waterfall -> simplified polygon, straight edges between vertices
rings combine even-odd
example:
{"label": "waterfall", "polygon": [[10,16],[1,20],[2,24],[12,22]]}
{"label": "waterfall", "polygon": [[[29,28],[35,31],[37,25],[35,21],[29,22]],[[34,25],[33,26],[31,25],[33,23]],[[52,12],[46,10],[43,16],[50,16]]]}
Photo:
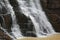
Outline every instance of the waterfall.
{"label": "waterfall", "polygon": [[[46,16],[44,11],[43,10],[41,6],[40,0],[15,0],[18,2],[19,10],[20,12],[24,14],[27,18],[30,18],[34,26],[35,32],[35,33],[37,36],[38,37],[42,36],[46,36],[50,34],[54,34],[55,32],[51,24],[48,20]],[[1,27],[0,28],[1,29],[8,35],[12,38],[14,39],[15,36],[15,38],[24,37],[21,32],[20,27],[17,23],[15,12],[14,13],[13,7],[9,2],[9,0],[4,0],[4,3],[0,1],[3,6],[7,9],[7,11],[6,15],[11,14],[12,22],[11,31],[13,31],[9,33],[5,28]],[[2,10],[1,4],[0,7]],[[2,16],[2,18],[3,18],[3,17]]]}
{"label": "waterfall", "polygon": [[53,30],[52,26],[48,20],[46,16],[44,11],[42,9],[40,2],[40,0],[17,0],[18,4],[19,4],[19,8],[22,9],[20,11],[26,16],[30,18],[34,25],[34,26],[36,33],[37,37],[40,37],[42,35],[46,35],[55,33],[54,28]]}
{"label": "waterfall", "polygon": [[16,18],[15,14],[13,10],[13,7],[9,4],[8,0],[5,1],[7,1],[8,13],[10,12],[12,19],[12,27],[11,28],[12,32],[11,32],[16,38],[21,37],[22,37],[21,30],[20,32],[19,26],[16,21],[17,21]]}
{"label": "waterfall", "polygon": [[[15,36],[15,38],[22,37],[23,37],[21,32],[19,28],[20,27],[17,23],[17,22],[16,18],[15,13],[12,6],[10,4],[8,0],[4,0],[5,4],[3,3],[1,4],[4,4],[5,8],[6,6],[7,12],[6,14],[11,14],[12,21],[12,25],[11,30],[12,32],[9,33],[6,31],[7,30],[1,27],[0,29],[1,29],[5,32],[10,35],[13,36],[13,40]],[[3,30],[3,29],[4,29],[5,30]],[[12,34],[13,35],[11,35],[11,34]]]}

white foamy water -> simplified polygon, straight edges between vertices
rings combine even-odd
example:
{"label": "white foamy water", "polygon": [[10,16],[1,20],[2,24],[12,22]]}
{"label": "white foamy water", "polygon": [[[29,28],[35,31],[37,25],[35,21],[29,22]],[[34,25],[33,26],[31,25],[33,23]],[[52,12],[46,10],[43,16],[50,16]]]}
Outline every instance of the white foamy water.
{"label": "white foamy water", "polygon": [[30,18],[32,21],[33,22],[36,33],[37,37],[40,37],[42,35],[46,35],[55,33],[54,28],[53,30],[52,26],[48,20],[46,16],[44,11],[43,11],[39,0],[17,0],[19,5],[19,8],[22,10],[20,10],[25,16],[30,17]]}
{"label": "white foamy water", "polygon": [[[45,12],[42,10],[42,7],[41,7],[40,0],[17,0],[19,7],[21,13],[22,12],[26,17],[29,17],[31,20],[34,26],[36,32],[35,33],[37,35],[37,37],[44,37],[50,34],[54,34],[55,32],[52,26],[48,20],[45,14]],[[10,37],[14,39],[14,37],[17,38],[17,39],[21,37],[22,39],[24,36],[22,34],[20,29],[20,26],[17,23],[15,12],[14,13],[13,6],[12,7],[8,0],[4,0],[5,1],[5,4],[3,2],[1,2],[3,6],[6,7],[7,10],[7,14],[11,14],[11,18],[12,18],[12,26],[11,26],[11,30],[12,32],[8,33],[4,28],[1,27],[1,29],[6,32],[6,34],[10,35]],[[3,8],[0,6],[0,8]],[[12,33],[10,34],[10,33]],[[12,35],[11,34],[12,34]]]}
{"label": "white foamy water", "polygon": [[[19,26],[16,21],[16,17],[12,6],[10,4],[8,0],[4,0],[6,9],[7,9],[7,14],[11,14],[12,21],[12,25],[11,29],[12,33],[11,31],[12,37],[14,35],[15,38],[22,37],[21,30],[20,32]],[[5,29],[6,33],[8,33],[7,31],[6,31]],[[3,29],[3,31],[4,31],[4,30]],[[11,33],[9,33],[9,34],[10,34]]]}
{"label": "white foamy water", "polygon": [[7,5],[9,12],[8,10],[8,14],[10,12],[12,19],[12,27],[11,28],[12,32],[11,32],[16,38],[21,37],[22,37],[21,30],[20,32],[19,26],[16,21],[16,17],[14,11],[13,12],[13,8],[8,2],[8,0],[5,1],[7,1]]}

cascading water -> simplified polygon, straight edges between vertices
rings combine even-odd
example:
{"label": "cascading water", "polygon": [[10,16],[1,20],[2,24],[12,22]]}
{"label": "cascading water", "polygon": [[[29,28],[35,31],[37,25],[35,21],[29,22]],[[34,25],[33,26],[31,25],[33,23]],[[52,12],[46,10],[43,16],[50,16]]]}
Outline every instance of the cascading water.
{"label": "cascading water", "polygon": [[6,4],[8,9],[8,13],[10,13],[12,18],[12,28],[11,26],[12,33],[11,31],[12,35],[14,35],[16,38],[21,37],[22,37],[22,35],[19,28],[19,25],[17,24],[15,14],[13,10],[13,7],[10,5],[8,0],[5,0],[7,4]]}
{"label": "cascading water", "polygon": [[[16,22],[16,17],[15,17],[15,14],[13,10],[13,7],[10,4],[8,0],[4,0],[5,3],[5,6],[7,10],[7,16],[8,14],[11,14],[11,17],[12,17],[12,27],[11,27],[12,32],[9,33],[4,28],[1,27],[0,29],[2,29],[3,31],[6,32],[7,34],[9,34],[9,35],[12,34],[10,37],[14,39],[14,36],[15,38],[18,38],[18,37],[23,37],[20,31],[20,32],[19,25],[17,24],[17,22]],[[13,35],[13,36],[12,36]]]}
{"label": "cascading water", "polygon": [[[42,9],[40,2],[40,0],[17,0],[20,10],[20,12],[21,12],[27,17],[29,17],[34,25],[35,30],[36,32],[35,33],[37,36],[38,37],[45,35],[51,34],[55,33],[54,29],[53,29],[51,24],[49,22],[46,16],[44,11]],[[13,32],[8,33],[4,28],[0,28],[8,34],[8,35],[18,38],[20,37],[24,37],[23,36],[19,28],[19,25],[17,23],[16,16],[12,6],[11,5],[8,0],[3,0],[5,1],[5,5],[3,2],[1,2],[5,7],[7,10],[7,14],[11,14],[12,20],[12,24],[11,31]],[[0,8],[1,8],[1,7],[0,6]],[[11,35],[11,34],[12,34],[13,35]]]}
{"label": "cascading water", "polygon": [[32,21],[34,25],[34,29],[35,27],[37,37],[40,37],[42,35],[52,34],[55,33],[54,29],[53,29],[51,24],[49,22],[43,10],[42,9],[40,2],[40,0],[17,0],[19,5],[19,7],[21,10],[20,11],[25,15],[26,15],[28,18],[29,16]]}

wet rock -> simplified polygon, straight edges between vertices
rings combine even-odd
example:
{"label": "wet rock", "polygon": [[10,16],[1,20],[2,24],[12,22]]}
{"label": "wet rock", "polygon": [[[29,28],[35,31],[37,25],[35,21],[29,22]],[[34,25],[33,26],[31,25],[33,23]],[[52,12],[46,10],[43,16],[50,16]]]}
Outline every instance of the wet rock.
{"label": "wet rock", "polygon": [[[21,12],[20,11],[18,3],[16,0],[9,0],[10,4],[11,4],[16,15],[17,22],[20,26],[21,31],[24,36],[29,36],[27,35],[26,35],[26,31],[33,31],[33,25],[30,19],[30,18],[27,17]],[[30,36],[32,36],[31,34]]]}
{"label": "wet rock", "polygon": [[8,32],[11,32],[12,20],[11,15],[9,14],[7,15],[3,15],[3,20],[4,18],[3,22],[5,26],[3,27],[6,28]]}
{"label": "wet rock", "polygon": [[41,0],[42,5],[44,10],[46,13],[49,20],[53,26],[53,29],[54,27],[55,31],[60,32],[60,0]]}
{"label": "wet rock", "polygon": [[7,35],[6,35],[0,28],[0,40],[13,40]]}
{"label": "wet rock", "polygon": [[1,0],[0,3],[0,16],[2,14],[6,14],[7,12],[7,10],[5,4],[3,0]]}

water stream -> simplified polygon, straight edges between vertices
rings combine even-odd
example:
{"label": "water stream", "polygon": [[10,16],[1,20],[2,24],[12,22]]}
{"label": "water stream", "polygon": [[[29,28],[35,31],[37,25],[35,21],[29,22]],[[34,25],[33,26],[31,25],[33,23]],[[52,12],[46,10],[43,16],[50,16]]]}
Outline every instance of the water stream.
{"label": "water stream", "polygon": [[21,10],[20,11],[25,15],[30,18],[34,25],[34,26],[36,33],[37,37],[40,37],[42,35],[46,35],[55,33],[54,28],[53,30],[52,26],[48,20],[46,16],[44,11],[42,9],[40,2],[40,0],[17,0],[19,5],[19,7]]}
{"label": "water stream", "polygon": [[[40,2],[40,0],[17,0],[19,7],[20,10],[18,11],[22,12],[25,16],[30,18],[33,24],[35,29],[35,33],[37,36],[38,37],[42,36],[46,36],[50,34],[54,34],[55,32],[51,24],[48,20],[45,14],[45,13],[42,8]],[[16,17],[15,13],[13,9],[13,5],[12,7],[11,4],[10,5],[9,0],[4,0],[5,4],[1,1],[1,4],[7,9],[7,13],[5,14],[10,14],[12,19],[12,23],[11,30],[12,32],[9,33],[5,30],[8,34],[12,36],[16,38],[23,37],[24,37],[22,34],[22,33],[19,27],[20,27],[17,23]],[[0,9],[2,9],[1,5],[0,4]],[[3,27],[2,30],[4,29]],[[13,35],[11,35],[11,34],[12,34]]]}

